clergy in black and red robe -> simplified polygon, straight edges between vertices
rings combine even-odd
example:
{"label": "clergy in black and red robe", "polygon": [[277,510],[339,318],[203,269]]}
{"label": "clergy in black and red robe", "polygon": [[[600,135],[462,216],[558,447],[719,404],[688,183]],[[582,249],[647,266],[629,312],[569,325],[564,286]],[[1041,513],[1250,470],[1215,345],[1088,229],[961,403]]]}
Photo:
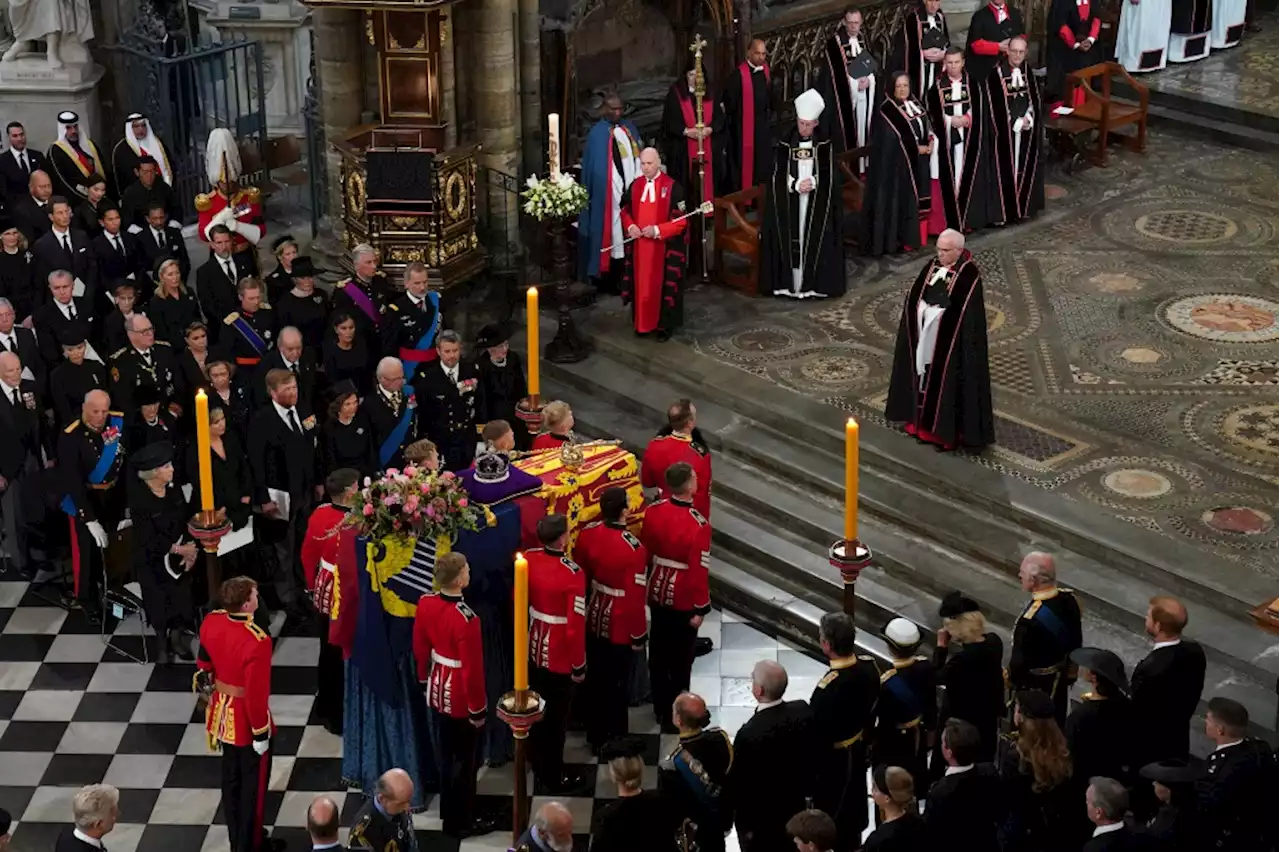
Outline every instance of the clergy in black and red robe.
{"label": "clergy in black and red robe", "polygon": [[904,71],[911,77],[911,93],[921,100],[942,72],[942,64],[946,48],[950,46],[950,37],[945,17],[940,8],[942,0],[923,0],[913,14],[907,16],[901,29],[896,36],[890,62],[890,68],[895,71]]}
{"label": "clergy in black and red robe", "polygon": [[888,95],[880,104],[873,127],[872,152],[863,204],[859,243],[866,254],[874,256],[914,250],[927,242],[927,221],[931,207],[931,154],[937,143],[927,112],[919,100],[911,94],[909,76],[897,71],[892,81]]}
{"label": "clergy in black and red robe", "polygon": [[[1097,12],[1101,7],[1100,3],[1087,0],[1053,0],[1049,10],[1047,42],[1048,46],[1046,89],[1052,103],[1067,99],[1067,74],[1103,61],[1103,49],[1097,41],[1102,24]],[[1081,106],[1085,96],[1083,90],[1077,90],[1070,106]]]}
{"label": "clergy in black and red robe", "polygon": [[[845,11],[842,25],[828,39],[825,46],[826,72],[824,76],[824,99],[833,107],[825,111],[826,121],[822,127],[827,136],[844,150],[849,151],[867,146],[870,141],[870,128],[878,97],[876,82],[877,63],[871,54],[865,37],[861,35],[862,13],[855,8]],[[860,157],[856,165],[857,174],[865,174],[868,158]]]}
{"label": "clergy in black and red robe", "polygon": [[1210,51],[1213,26],[1213,0],[1173,0],[1167,58],[1171,62],[1189,62],[1201,59],[1208,55]]}
{"label": "clergy in black and red robe", "polygon": [[980,7],[972,16],[966,49],[966,61],[970,74],[976,79],[983,80],[1008,49],[1008,40],[1016,36],[1026,37],[1026,28],[1020,12],[1010,6],[1003,0],[992,0],[988,5]]}
{"label": "clergy in black and red robe", "polygon": [[994,221],[1011,224],[1034,215],[1044,207],[1044,167],[1043,134],[1041,130],[1043,102],[1039,82],[1026,63],[1027,46],[1024,38],[1011,39],[1008,56],[995,67],[987,79],[987,95],[991,118],[995,172],[999,182],[1001,211],[992,213]]}
{"label": "clergy in black and red robe", "polygon": [[[690,209],[702,202],[714,198],[714,165],[712,161],[714,100],[708,93],[702,100],[702,127],[698,128],[693,93],[695,72],[691,67],[684,76],[672,83],[664,103],[662,118],[662,159],[670,176],[682,187],[687,187],[687,198]],[[697,179],[700,150],[703,179],[700,186]],[[704,75],[704,86],[709,92],[710,86]]]}
{"label": "clergy in black and red robe", "polygon": [[[937,178],[933,183],[933,189],[930,233],[939,233],[947,227],[964,232],[982,229],[1001,217],[992,218],[992,207],[999,214],[998,183],[994,174],[985,81],[971,77],[964,69],[964,53],[959,47],[947,50],[943,72],[929,92],[926,103],[932,125],[938,134],[939,142],[932,156],[937,166]],[[934,227],[934,219],[942,227]]]}
{"label": "clergy in black and red robe", "polygon": [[622,301],[631,305],[635,333],[639,335],[654,333],[658,340],[666,341],[682,321],[682,299],[681,288],[687,256],[687,219],[680,218],[685,212],[684,192],[680,185],[661,170],[661,162],[657,149],[647,148],[642,151],[640,159],[642,175],[632,182],[622,199],[621,212],[623,226],[631,242],[627,243],[622,288]]}
{"label": "clergy in black and red robe", "polygon": [[842,214],[840,171],[835,162],[835,145],[819,131],[819,119],[826,106],[820,94],[812,88],[795,98],[796,126],[786,139],[777,142],[766,190],[760,257],[759,284],[761,294],[801,299],[841,296],[845,290],[845,265],[841,230]]}
{"label": "clergy in black and red robe", "polygon": [[767,55],[764,42],[758,39],[751,42],[745,62],[739,65],[726,81],[716,115],[716,126],[713,141],[718,172],[717,183],[722,195],[753,187],[767,179],[771,168],[771,153],[772,141],[769,104],[770,71],[765,61]]}
{"label": "clergy in black and red robe", "polygon": [[937,256],[926,265],[908,292],[898,332],[885,416],[889,422],[903,423],[907,433],[947,451],[960,446],[977,451],[995,442],[994,421],[988,360],[987,329],[981,273],[971,253],[964,249],[964,235],[948,229],[937,240]]}

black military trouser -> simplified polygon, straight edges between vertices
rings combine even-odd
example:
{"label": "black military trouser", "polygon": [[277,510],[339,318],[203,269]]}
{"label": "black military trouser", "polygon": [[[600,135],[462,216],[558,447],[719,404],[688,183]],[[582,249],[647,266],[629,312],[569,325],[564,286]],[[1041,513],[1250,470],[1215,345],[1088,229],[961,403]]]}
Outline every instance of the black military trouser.
{"label": "black military trouser", "polygon": [[530,686],[545,702],[544,717],[530,729],[528,749],[536,779],[543,784],[558,787],[564,778],[564,763],[563,756],[570,710],[575,685],[569,674],[558,674],[536,665],[530,665]]}
{"label": "black military trouser", "polygon": [[1042,691],[1053,699],[1055,709],[1055,717],[1060,727],[1064,727],[1067,713],[1070,686],[1075,676],[1069,677],[1064,667],[1058,667],[1057,672],[1040,674],[1029,672],[1021,677],[1013,686],[1015,701],[1017,692],[1034,689]]}
{"label": "black military trouser", "polygon": [[905,769],[911,773],[917,798],[923,801],[930,785],[927,769],[927,750],[926,733],[921,724],[908,727],[899,727],[890,723],[888,727],[877,730],[871,754],[871,766],[897,766]]}
{"label": "black military trouser", "polygon": [[317,679],[316,712],[332,728],[341,731],[343,726],[344,700],[344,665],[342,649],[328,642],[330,621],[327,613],[317,612],[315,616],[316,629],[320,640],[320,648],[317,666]]}
{"label": "black military trouser", "polygon": [[867,757],[865,745],[860,741],[843,748],[833,748],[828,745],[820,745],[827,753],[819,755],[814,801],[814,806],[831,816],[838,830],[838,840],[835,852],[857,849],[861,846],[861,837],[868,824],[866,779]]}
{"label": "black military trouser", "polygon": [[455,472],[465,470],[470,467],[474,457],[478,435],[474,433],[464,433],[460,435],[451,435],[445,440],[441,441],[438,447],[439,455],[443,468]]}
{"label": "black military trouser", "polygon": [[587,718],[587,739],[591,746],[598,748],[614,738],[628,734],[628,701],[634,651],[630,645],[619,645],[597,636],[588,636],[586,649],[588,665],[588,674],[582,696],[585,700],[585,714]]}
{"label": "black military trouser", "polygon": [[649,662],[651,691],[655,716],[660,724],[671,724],[672,707],[677,696],[689,689],[697,632],[690,622],[695,613],[661,606],[651,606]]}
{"label": "black military trouser", "polygon": [[476,786],[476,754],[478,731],[467,718],[453,718],[433,708],[428,711],[438,735],[438,770],[440,774],[440,813],[443,831],[455,835],[467,830],[470,825]]}
{"label": "black military trouser", "polygon": [[257,852],[266,848],[263,815],[271,768],[271,751],[259,756],[251,745],[235,746],[223,743],[222,748],[222,794],[231,852]]}

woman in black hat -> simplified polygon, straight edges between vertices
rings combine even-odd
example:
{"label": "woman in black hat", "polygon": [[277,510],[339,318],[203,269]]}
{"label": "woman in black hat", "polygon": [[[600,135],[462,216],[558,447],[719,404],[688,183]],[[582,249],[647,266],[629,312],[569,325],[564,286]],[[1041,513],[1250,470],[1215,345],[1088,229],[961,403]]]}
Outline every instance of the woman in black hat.
{"label": "woman in black hat", "polygon": [[654,850],[677,849],[676,835],[679,828],[672,816],[672,809],[657,790],[643,790],[643,779],[645,742],[637,737],[626,737],[607,742],[601,750],[599,759],[608,765],[610,777],[616,787],[617,799],[597,811],[593,821],[591,849],[595,852],[650,852]]}
{"label": "woman in black hat", "polygon": [[325,293],[315,287],[316,270],[310,257],[300,256],[294,260],[292,268],[292,289],[272,298],[279,327],[292,326],[298,328],[302,336],[304,345],[319,360],[322,345],[328,325],[327,321],[330,311],[330,303]]}
{"label": "woman in black hat", "polygon": [[276,304],[281,296],[293,287],[293,269],[295,260],[299,254],[299,248],[297,242],[293,236],[289,234],[278,236],[272,243],[272,249],[277,261],[277,268],[264,278],[267,299],[272,305]]}
{"label": "woman in black hat", "polygon": [[508,342],[511,334],[511,323],[487,324],[479,330],[475,345],[479,353],[476,363],[483,392],[480,397],[485,403],[485,410],[481,415],[482,421],[504,420],[512,425],[517,449],[528,449],[531,439],[527,428],[521,428],[521,422],[516,416],[516,404],[529,395],[522,356],[511,349]]}
{"label": "woman in black hat", "polygon": [[214,360],[207,362],[205,371],[208,379],[210,409],[220,408],[226,416],[229,432],[234,434],[241,446],[247,446],[248,423],[252,409],[248,390],[243,383],[234,381],[236,366],[227,360]]}
{"label": "woman in black hat", "polygon": [[0,296],[8,299],[13,306],[18,324],[29,317],[36,306],[37,293],[31,259],[26,238],[12,219],[0,212]]}
{"label": "woman in black hat", "polygon": [[1007,816],[1001,831],[1003,852],[1076,852],[1088,837],[1089,827],[1082,804],[1088,779],[1074,779],[1066,740],[1055,719],[1055,706],[1048,694],[1038,690],[1025,690],[1017,694],[1014,717],[1015,732],[1008,735],[1012,747],[1002,750],[998,766],[1006,790]]}
{"label": "woman in black hat", "polygon": [[338,310],[329,318],[330,330],[323,342],[322,364],[326,379],[333,385],[345,380],[353,383],[361,397],[369,393],[372,385],[373,369],[369,350],[365,341],[360,336],[355,318],[344,310]]}
{"label": "woman in black hat", "polygon": [[356,469],[362,477],[375,475],[378,469],[373,430],[359,405],[360,401],[354,384],[349,380],[343,380],[332,387],[329,414],[322,427],[321,449],[325,475],[342,468]]}
{"label": "woman in black hat", "polygon": [[[958,718],[977,726],[982,738],[979,761],[990,761],[995,753],[999,720],[1004,715],[1004,683],[1002,663],[1003,644],[996,634],[987,631],[984,618],[976,602],[958,592],[952,592],[943,598],[938,612],[944,624],[938,632],[933,662],[937,672],[937,681],[945,689],[939,721],[939,731],[948,718]],[[933,766],[940,776],[944,762],[936,749]]]}
{"label": "woman in black hat", "polygon": [[929,833],[919,814],[912,773],[900,766],[888,766],[881,764],[873,770],[872,798],[879,811],[879,825],[867,839],[862,848],[863,852],[915,852],[929,848]]}
{"label": "woman in black hat", "polygon": [[1195,784],[1207,774],[1202,763],[1194,758],[1190,760],[1182,759],[1166,760],[1148,764],[1140,769],[1139,776],[1152,782],[1155,796],[1161,804],[1156,816],[1148,823],[1144,833],[1161,844],[1160,848],[1172,852],[1198,852],[1204,848],[1201,827],[1203,823],[1199,814]]}
{"label": "woman in black hat", "polygon": [[1075,777],[1086,779],[1096,776],[1110,777],[1128,786],[1132,779],[1132,747],[1137,734],[1130,701],[1127,694],[1128,684],[1123,663],[1113,652],[1097,648],[1083,647],[1072,652],[1069,659],[1079,667],[1079,677],[1091,685],[1091,690],[1081,695],[1081,702],[1066,719],[1065,732],[1072,756]]}

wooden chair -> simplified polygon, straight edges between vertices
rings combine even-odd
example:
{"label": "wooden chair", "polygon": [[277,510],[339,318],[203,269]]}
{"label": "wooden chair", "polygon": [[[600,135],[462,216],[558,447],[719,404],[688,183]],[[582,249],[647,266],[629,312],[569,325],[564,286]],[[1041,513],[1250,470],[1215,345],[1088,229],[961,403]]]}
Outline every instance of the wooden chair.
{"label": "wooden chair", "polygon": [[[1069,115],[1059,117],[1059,124],[1064,131],[1072,133],[1074,129],[1096,128],[1098,134],[1096,150],[1091,153],[1095,165],[1106,167],[1108,162],[1108,144],[1112,136],[1119,137],[1130,150],[1141,153],[1145,152],[1149,94],[1148,88],[1133,78],[1118,62],[1103,62],[1068,74],[1068,96],[1065,102],[1072,103],[1075,90],[1083,90],[1086,100]],[[1112,82],[1115,77],[1122,78],[1123,84],[1138,94],[1138,104],[1112,95]],[[1134,124],[1137,130],[1133,135],[1118,133],[1118,129]],[[1094,87],[1100,83],[1100,91]]]}
{"label": "wooden chair", "polygon": [[[865,180],[856,173],[856,164],[859,158],[869,156],[871,149],[868,145],[838,155],[837,164],[842,174],[842,201],[845,212],[856,216],[862,209],[865,190]],[[856,244],[855,235],[846,233],[844,242],[851,245]]]}
{"label": "wooden chair", "polygon": [[[760,253],[760,215],[762,211],[764,188],[760,185],[714,199],[714,230],[713,259],[717,279],[725,286],[749,296],[757,296]],[[725,257],[727,252],[747,260],[746,272],[730,269]],[[756,222],[748,220],[753,207],[756,215]]]}

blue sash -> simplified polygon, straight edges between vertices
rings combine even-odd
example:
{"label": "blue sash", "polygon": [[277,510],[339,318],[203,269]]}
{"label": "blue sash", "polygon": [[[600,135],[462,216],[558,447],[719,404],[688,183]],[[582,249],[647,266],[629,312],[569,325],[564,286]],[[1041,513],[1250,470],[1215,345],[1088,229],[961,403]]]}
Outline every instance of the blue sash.
{"label": "blue sash", "polygon": [[718,788],[709,787],[708,782],[703,776],[693,770],[686,758],[687,752],[683,749],[672,758],[673,766],[692,792],[695,798],[712,818],[711,823],[715,825],[719,825],[720,793]]}
{"label": "blue sash", "polygon": [[400,420],[379,449],[379,461],[382,468],[386,467],[403,443],[408,432],[411,422],[416,410],[408,405],[409,400],[414,399],[414,391],[412,387],[407,385],[405,389],[404,403],[405,407]]}
{"label": "blue sash", "polygon": [[268,349],[268,345],[244,317],[237,313],[229,315],[227,324],[236,329],[244,339],[259,356],[263,356]]}
{"label": "blue sash", "polygon": [[[428,291],[426,297],[434,308],[434,315],[432,323],[415,344],[413,348],[417,350],[429,350],[434,346],[435,338],[439,331],[441,323],[440,302],[439,293],[432,291]],[[426,361],[413,361],[401,360],[407,381],[412,381],[420,366]]]}
{"label": "blue sash", "polygon": [[1061,647],[1065,647],[1067,641],[1066,636],[1067,628],[1063,621],[1042,601],[1032,620],[1036,620],[1050,632]]}
{"label": "blue sash", "polygon": [[907,722],[922,715],[921,711],[920,702],[907,682],[896,672],[893,677],[887,678],[885,685],[889,692],[903,704],[909,716]]}
{"label": "blue sash", "polygon": [[[122,415],[113,415],[108,418],[107,428],[116,428],[117,434],[115,440],[104,444],[103,451],[97,463],[88,476],[88,484],[93,485],[102,484],[116,461],[123,436],[122,432],[123,422]],[[60,505],[62,511],[73,518],[78,515],[78,510],[69,493],[63,499]]]}

